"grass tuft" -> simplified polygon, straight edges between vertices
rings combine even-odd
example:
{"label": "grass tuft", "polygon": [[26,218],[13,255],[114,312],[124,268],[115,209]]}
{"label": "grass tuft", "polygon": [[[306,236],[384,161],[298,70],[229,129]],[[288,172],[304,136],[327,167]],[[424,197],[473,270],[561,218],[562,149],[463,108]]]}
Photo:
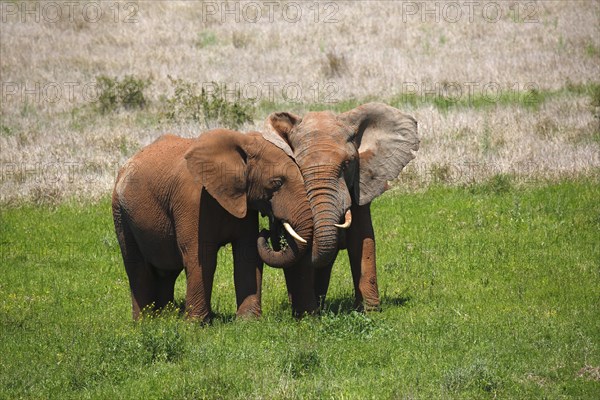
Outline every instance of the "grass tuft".
{"label": "grass tuft", "polygon": [[461,366],[450,370],[444,375],[443,384],[446,391],[453,393],[460,393],[464,394],[470,392],[477,398],[477,392],[481,394],[496,395],[500,384],[500,380],[494,372],[490,368],[486,363],[479,360],[465,367]]}
{"label": "grass tuft", "polygon": [[325,54],[325,59],[323,63],[323,70],[325,77],[329,79],[336,78],[340,77],[348,71],[348,65],[345,56],[335,51],[330,51]]}
{"label": "grass tuft", "polygon": [[198,48],[202,49],[207,47],[214,46],[218,44],[218,40],[217,37],[215,33],[211,31],[203,31],[198,34],[197,39],[194,41],[194,45]]}
{"label": "grass tuft", "polygon": [[372,337],[374,332],[379,328],[373,319],[363,313],[353,311],[349,313],[339,313],[335,314],[331,312],[324,314],[321,318],[319,330],[322,334],[329,337],[334,340],[339,340],[350,339],[354,340],[359,339],[368,339]]}
{"label": "grass tuft", "polygon": [[141,334],[140,341],[143,351],[146,356],[147,362],[153,363],[160,362],[175,362],[183,356],[185,345],[185,338],[182,333],[181,320],[177,311],[167,318],[163,314],[160,319],[154,316],[147,316],[141,321],[139,329]]}
{"label": "grass tuft", "polygon": [[317,351],[313,349],[302,349],[300,350],[296,349],[290,351],[289,359],[285,360],[283,364],[283,372],[295,379],[301,378],[313,374],[317,373],[321,365],[320,357]]}

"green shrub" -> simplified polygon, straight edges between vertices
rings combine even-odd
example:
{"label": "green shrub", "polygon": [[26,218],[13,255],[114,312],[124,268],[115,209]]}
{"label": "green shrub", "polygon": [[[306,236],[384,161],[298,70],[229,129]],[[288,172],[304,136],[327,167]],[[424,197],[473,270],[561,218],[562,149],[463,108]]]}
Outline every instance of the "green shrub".
{"label": "green shrub", "polygon": [[[207,129],[221,125],[233,129],[238,129],[242,124],[253,121],[254,108],[250,101],[243,98],[239,90],[233,93],[228,92],[226,85],[220,85],[213,82],[210,86],[199,88],[197,84],[168,76],[174,91],[174,95],[165,99],[163,115],[167,119],[175,121],[192,121],[204,123]],[[233,102],[228,98],[227,93],[234,94]]]}
{"label": "green shrub", "polygon": [[144,90],[151,85],[151,79],[138,79],[131,75],[127,75],[121,80],[101,75],[96,78],[99,93],[97,105],[98,111],[103,114],[113,112],[120,108],[129,109],[143,109],[147,104],[147,100],[144,94]]}

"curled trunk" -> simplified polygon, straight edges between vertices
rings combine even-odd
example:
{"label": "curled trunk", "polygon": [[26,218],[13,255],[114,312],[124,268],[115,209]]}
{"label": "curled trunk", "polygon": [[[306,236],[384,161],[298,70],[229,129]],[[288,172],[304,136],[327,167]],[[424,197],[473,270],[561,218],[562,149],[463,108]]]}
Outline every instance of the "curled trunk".
{"label": "curled trunk", "polygon": [[[265,230],[261,231],[257,243],[259,255],[264,262],[271,267],[280,268],[286,268],[291,266],[299,260],[306,252],[312,241],[313,233],[313,223],[311,211],[307,202],[301,202],[290,214],[289,219],[282,220],[277,218],[277,212],[275,217],[270,219],[270,232]],[[288,231],[283,228],[283,222],[288,222],[297,235],[298,235],[307,242],[305,243],[292,237]],[[279,239],[281,234],[283,234],[287,246],[280,246]],[[271,247],[268,242],[269,236],[271,240]]]}

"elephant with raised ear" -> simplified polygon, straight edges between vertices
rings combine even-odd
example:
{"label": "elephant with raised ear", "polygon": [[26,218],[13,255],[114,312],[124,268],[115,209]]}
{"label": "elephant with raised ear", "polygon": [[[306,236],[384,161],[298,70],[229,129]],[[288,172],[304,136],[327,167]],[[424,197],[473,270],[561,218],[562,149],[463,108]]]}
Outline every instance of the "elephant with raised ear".
{"label": "elephant with raised ear", "polygon": [[[256,132],[247,134],[221,129],[206,132],[195,139],[186,139],[167,134],[133,156],[119,171],[112,197],[113,216],[117,235],[130,285],[134,320],[145,307],[161,308],[173,300],[175,279],[184,268],[187,282],[186,305],[188,317],[205,320],[211,316],[210,302],[218,249],[226,243],[231,243],[234,257],[234,278],[238,315],[261,315],[262,260],[271,266],[284,268],[293,265],[306,251],[312,238],[313,222],[304,184],[299,168],[289,156]],[[258,212],[269,215],[273,225],[283,234],[288,247],[273,243],[274,249],[267,245],[268,232],[259,233]]]}
{"label": "elephant with raised ear", "polygon": [[293,155],[301,170],[305,183],[314,221],[313,249],[304,256],[297,268],[286,270],[285,275],[294,313],[298,315],[307,312],[314,312],[324,300],[328,288],[332,265],[340,248],[345,245],[348,250],[355,291],[355,304],[356,308],[377,309],[380,304],[376,273],[375,241],[370,212],[370,203],[388,188],[387,181],[395,179],[403,168],[412,160],[419,147],[417,132],[417,122],[411,117],[390,106],[380,103],[368,103],[341,114],[325,111],[308,113],[302,117],[286,112],[273,113],[266,119],[266,138],[281,146],[288,145],[287,152]]}

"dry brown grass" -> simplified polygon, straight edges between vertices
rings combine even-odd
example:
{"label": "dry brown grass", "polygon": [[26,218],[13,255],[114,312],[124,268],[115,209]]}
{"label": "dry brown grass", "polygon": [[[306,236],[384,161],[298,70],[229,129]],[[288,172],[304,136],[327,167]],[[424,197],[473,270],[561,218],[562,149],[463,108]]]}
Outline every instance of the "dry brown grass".
{"label": "dry brown grass", "polygon": [[[535,88],[543,92],[597,81],[600,74],[600,3],[596,1],[518,2],[519,20],[508,2],[482,2],[473,11],[472,22],[466,5],[458,22],[447,3],[438,2],[438,15],[425,14],[422,8],[434,9],[434,3],[412,2],[323,2],[315,9],[314,3],[286,2],[275,8],[271,18],[267,13],[259,18],[250,4],[259,4],[268,12],[264,2],[227,2],[235,14],[219,15],[226,2],[138,2],[135,23],[123,23],[128,14],[127,2],[117,2],[120,11],[115,23],[114,2],[102,3],[103,19],[93,23],[83,19],[83,0],[70,21],[65,4],[58,2],[64,14],[55,23],[46,2],[2,2],[0,33],[0,67],[2,84],[0,141],[1,187],[0,201],[4,203],[27,199],[44,202],[71,196],[96,197],[109,192],[118,166],[133,152],[167,130],[192,137],[202,128],[191,124],[160,124],[152,116],[159,98],[171,89],[167,75],[195,82],[218,82],[234,88],[259,87],[263,100],[268,100],[271,87],[274,99],[288,109],[301,109],[305,106],[285,101],[283,87],[299,88],[302,104],[357,98],[389,99],[410,90],[420,95],[432,90],[438,95],[444,86],[457,85],[480,96],[489,82],[505,91]],[[592,173],[600,167],[598,110],[591,106],[588,96],[571,94],[550,98],[539,107],[530,109],[511,104],[488,108],[462,108],[441,112],[427,104],[408,110],[418,118],[423,142],[419,155],[407,172],[420,181],[429,181],[433,171],[449,182],[479,181],[499,173],[513,173],[520,176],[542,178]],[[153,79],[148,94],[155,107],[141,112],[121,112],[99,117],[86,109],[85,86],[93,83],[98,75],[121,77],[128,75]],[[495,23],[490,4],[499,5],[503,16]],[[252,128],[260,128],[267,111],[261,110]],[[48,102],[57,87],[63,95],[59,101]],[[25,4],[34,13],[25,15],[19,7]],[[207,4],[217,7],[215,15],[208,15]],[[299,4],[303,13],[297,22],[295,12]],[[336,93],[323,91],[328,82]],[[538,22],[523,22],[530,15]]]}

